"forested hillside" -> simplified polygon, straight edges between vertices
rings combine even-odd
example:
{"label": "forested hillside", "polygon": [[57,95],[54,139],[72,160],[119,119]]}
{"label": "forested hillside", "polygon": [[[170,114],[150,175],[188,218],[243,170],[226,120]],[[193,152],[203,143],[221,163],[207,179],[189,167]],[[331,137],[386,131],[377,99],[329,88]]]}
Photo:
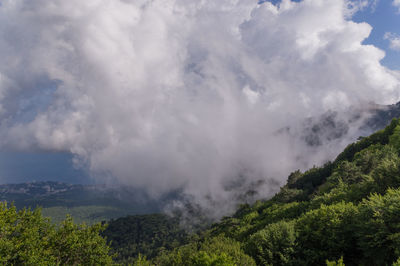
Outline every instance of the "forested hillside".
{"label": "forested hillside", "polygon": [[[333,162],[329,162],[321,167],[315,167],[305,172],[295,171],[288,178],[287,184],[271,199],[266,201],[259,201],[252,205],[242,205],[233,216],[224,218],[197,236],[192,236],[190,242],[174,249],[170,244],[173,240],[168,240],[169,245],[164,249],[156,245],[154,249],[158,255],[151,254],[149,262],[141,256],[136,259],[139,265],[312,265],[334,265],[342,263],[346,265],[400,265],[400,120],[393,120],[391,124],[383,130],[349,145]],[[142,246],[150,240],[133,237],[132,241],[143,241]],[[111,222],[109,229],[113,230],[115,222]],[[175,244],[180,242],[180,236],[177,236]],[[163,241],[157,241],[162,246]]]}
{"label": "forested hillside", "polygon": [[140,254],[149,258],[153,258],[159,253],[164,250],[170,250],[188,242],[189,240],[189,235],[179,224],[179,217],[172,218],[163,214],[154,214],[150,215],[141,215],[129,216],[110,221],[107,228],[103,233],[103,237],[104,235],[110,243],[112,248],[116,253],[116,260],[126,263],[132,262],[135,255]]}

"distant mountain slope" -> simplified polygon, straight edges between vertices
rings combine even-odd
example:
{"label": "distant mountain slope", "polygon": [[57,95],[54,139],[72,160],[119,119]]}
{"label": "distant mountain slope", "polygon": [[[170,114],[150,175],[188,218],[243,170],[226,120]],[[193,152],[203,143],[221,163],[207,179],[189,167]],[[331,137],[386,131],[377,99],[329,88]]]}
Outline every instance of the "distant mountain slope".
{"label": "distant mountain slope", "polygon": [[338,112],[329,111],[317,117],[311,117],[304,120],[302,124],[302,130],[301,134],[305,142],[310,146],[320,146],[327,142],[337,139],[343,138],[349,131],[351,127],[355,127],[353,130],[362,136],[367,136],[375,132],[384,128],[389,125],[392,119],[400,117],[400,102],[392,105],[384,105],[370,104],[361,109],[350,109],[344,116],[339,114]]}
{"label": "distant mountain slope", "polygon": [[0,200],[5,200],[9,202],[13,202],[17,208],[29,207],[34,208],[38,206],[43,207],[43,214],[52,218],[56,222],[63,220],[67,214],[71,214],[76,222],[85,222],[92,223],[128,215],[160,212],[162,208],[160,201],[151,200],[148,196],[139,190],[131,188],[113,187],[102,185],[75,185],[57,182],[35,182],[29,183],[0,185]]}
{"label": "distant mountain slope", "polygon": [[375,108],[372,108],[371,113],[372,111],[372,116],[367,120],[364,127],[367,128],[373,132],[380,130],[388,126],[392,119],[400,117],[400,102],[397,103],[392,105],[383,106],[381,105],[375,105]]}

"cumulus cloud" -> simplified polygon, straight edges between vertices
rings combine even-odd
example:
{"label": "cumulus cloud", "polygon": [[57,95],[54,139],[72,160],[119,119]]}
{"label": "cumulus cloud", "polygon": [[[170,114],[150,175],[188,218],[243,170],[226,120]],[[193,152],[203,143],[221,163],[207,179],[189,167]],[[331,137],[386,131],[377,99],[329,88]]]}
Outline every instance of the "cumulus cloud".
{"label": "cumulus cloud", "polygon": [[347,122],[346,109],[360,107],[369,102],[392,103],[399,99],[399,76],[380,64],[384,52],[370,45],[362,45],[362,41],[370,35],[371,25],[351,21],[349,2],[344,0],[306,0],[299,2],[284,0],[278,6],[268,2],[256,4],[254,0],[189,1],[183,0],[36,0],[5,0],[0,7],[0,131],[2,148],[69,151],[75,155],[77,164],[90,170],[94,178],[106,176],[117,182],[143,188],[154,196],[179,188],[199,202],[205,198],[214,202],[230,202],[236,186],[253,187],[260,180],[266,180],[259,196],[268,196],[282,184],[291,170],[307,168],[333,158],[348,142],[358,136],[355,128],[349,128],[343,138],[323,142],[317,147],[307,144],[302,133],[304,118],[318,116],[329,111],[336,111],[340,119]]}
{"label": "cumulus cloud", "polygon": [[384,34],[384,39],[389,41],[390,43],[389,45],[390,49],[397,51],[400,51],[400,36],[396,34],[388,32]]}

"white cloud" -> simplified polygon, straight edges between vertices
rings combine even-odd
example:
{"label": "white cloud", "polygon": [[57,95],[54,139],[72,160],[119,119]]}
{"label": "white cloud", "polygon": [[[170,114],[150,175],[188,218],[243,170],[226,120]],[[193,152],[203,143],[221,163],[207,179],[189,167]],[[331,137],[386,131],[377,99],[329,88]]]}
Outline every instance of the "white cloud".
{"label": "white cloud", "polygon": [[396,34],[388,32],[386,34],[385,32],[384,38],[385,40],[389,40],[390,44],[389,46],[391,50],[400,51],[400,36]]}
{"label": "white cloud", "polygon": [[400,0],[393,0],[393,4],[392,2],[393,6],[396,6],[394,7],[398,8],[398,12],[400,12]]}
{"label": "white cloud", "polygon": [[346,6],[347,4],[346,11],[345,10],[347,17],[351,17],[356,13],[362,11],[366,11],[364,10],[370,9],[371,12],[375,12],[376,8],[379,3],[379,0],[346,0]]}
{"label": "white cloud", "polygon": [[[119,182],[142,187],[156,195],[178,187],[198,199],[208,196],[222,204],[230,201],[233,192],[223,188],[236,177],[245,175],[248,184],[260,178],[277,182],[273,187],[269,181],[262,191],[267,196],[282,183],[290,171],[309,167],[334,157],[357,134],[350,130],[346,139],[324,143],[320,150],[306,146],[300,134],[276,134],[289,125],[300,132],[304,117],[317,116],[331,108],[340,110],[370,102],[393,103],[399,99],[399,78],[379,63],[385,53],[373,46],[361,44],[372,28],[366,23],[355,23],[348,19],[349,11],[346,0],[307,0],[297,3],[285,0],[279,8],[268,2],[258,6],[254,0],[233,1],[139,0],[36,0],[4,0],[0,8],[0,78],[0,88],[1,120],[0,133],[3,147],[7,145],[22,149],[70,150],[95,176],[110,176]],[[40,99],[40,104],[22,105],[33,98]]]}

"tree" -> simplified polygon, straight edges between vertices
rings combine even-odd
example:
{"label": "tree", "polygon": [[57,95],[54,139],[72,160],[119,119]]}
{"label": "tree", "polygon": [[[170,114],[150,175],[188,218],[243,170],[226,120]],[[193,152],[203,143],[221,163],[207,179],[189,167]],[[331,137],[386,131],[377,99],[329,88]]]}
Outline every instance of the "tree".
{"label": "tree", "polygon": [[281,221],[276,223],[270,224],[263,229],[252,235],[247,243],[246,248],[247,253],[255,259],[258,265],[288,265],[293,258],[296,235],[294,227],[294,222],[289,222]]}
{"label": "tree", "polygon": [[313,210],[308,212],[298,219],[295,226],[298,233],[296,249],[296,256],[299,261],[298,263],[302,265],[321,265],[325,263],[326,259],[333,260],[338,260],[343,255],[346,264],[357,264],[353,262],[358,258],[359,251],[356,244],[356,240],[354,224],[356,223],[358,216],[358,207],[350,203],[341,202],[330,206],[322,205],[319,209]]}
{"label": "tree", "polygon": [[204,241],[194,242],[176,249],[171,252],[163,254],[156,258],[155,264],[158,265],[174,266],[183,265],[190,265],[207,266],[216,265],[221,266],[234,265],[255,266],[255,262],[252,258],[245,254],[241,248],[240,243],[228,238],[221,236],[217,236],[219,237],[207,238]]}
{"label": "tree", "polygon": [[42,217],[40,208],[33,211],[26,209],[18,211],[14,206],[8,207],[6,202],[0,202],[0,264],[5,265],[75,265],[79,264],[92,265],[98,264],[103,265],[108,265],[112,264],[112,259],[109,255],[109,248],[106,244],[105,240],[98,233],[105,228],[99,224],[93,226],[79,225],[74,224],[69,216],[60,227],[56,227],[47,219]]}
{"label": "tree", "polygon": [[358,228],[357,232],[359,240],[359,245],[363,252],[363,260],[366,264],[381,265],[388,265],[393,263],[400,255],[400,189],[389,189],[384,196],[377,194],[372,195],[369,199],[363,201],[360,207],[360,216],[358,220]]}
{"label": "tree", "polygon": [[63,265],[67,264],[78,265],[104,265],[112,263],[111,257],[109,255],[109,248],[106,244],[105,239],[98,234],[105,229],[105,226],[100,224],[96,224],[92,226],[88,226],[84,224],[78,225],[73,223],[72,219],[69,215],[59,228],[55,232],[50,240],[52,253],[56,256],[57,262]]}

